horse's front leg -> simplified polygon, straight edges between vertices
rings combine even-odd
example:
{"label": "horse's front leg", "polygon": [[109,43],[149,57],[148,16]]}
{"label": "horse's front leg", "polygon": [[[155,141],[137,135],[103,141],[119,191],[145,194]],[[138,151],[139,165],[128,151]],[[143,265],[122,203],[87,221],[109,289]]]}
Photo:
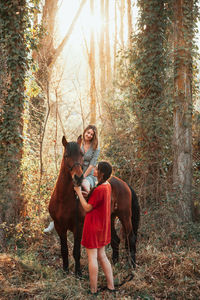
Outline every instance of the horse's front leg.
{"label": "horse's front leg", "polygon": [[119,257],[119,248],[120,240],[116,232],[115,227],[115,216],[111,215],[111,246],[113,251],[112,258],[114,265],[117,261],[118,263]]}
{"label": "horse's front leg", "polygon": [[75,262],[75,275],[79,276],[83,276],[82,275],[80,264],[80,258],[81,254],[80,256],[81,250],[81,240],[82,232],[78,232],[76,233],[75,231],[74,236],[74,242],[73,255]]}
{"label": "horse's front leg", "polygon": [[68,252],[67,239],[67,235],[68,234],[64,233],[59,235],[60,239],[61,247],[61,252],[63,263],[63,270],[67,272],[68,272],[69,263],[68,260]]}

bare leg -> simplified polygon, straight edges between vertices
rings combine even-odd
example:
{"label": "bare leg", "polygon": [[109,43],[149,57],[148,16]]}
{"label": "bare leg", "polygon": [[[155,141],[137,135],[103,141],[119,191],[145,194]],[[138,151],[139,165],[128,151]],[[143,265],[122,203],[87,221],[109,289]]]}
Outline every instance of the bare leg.
{"label": "bare leg", "polygon": [[97,288],[98,272],[98,268],[97,253],[97,249],[90,249],[86,248],[87,253],[88,257],[89,270],[90,284],[91,291],[92,293],[96,293],[97,292]]}
{"label": "bare leg", "polygon": [[114,288],[113,273],[112,268],[110,262],[107,257],[105,251],[105,247],[104,247],[97,249],[98,253],[98,259],[100,263],[106,277],[107,282],[107,286],[110,290],[114,290]]}

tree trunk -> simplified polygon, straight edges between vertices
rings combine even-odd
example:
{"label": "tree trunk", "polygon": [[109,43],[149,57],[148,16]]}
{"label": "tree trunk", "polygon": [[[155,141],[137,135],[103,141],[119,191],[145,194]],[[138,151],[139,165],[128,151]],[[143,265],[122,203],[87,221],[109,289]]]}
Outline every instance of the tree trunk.
{"label": "tree trunk", "polygon": [[78,18],[79,17],[84,5],[85,5],[86,1],[87,0],[82,0],[82,2],[81,2],[78,10],[70,26],[68,31],[63,40],[57,48],[55,49],[54,50],[51,56],[49,57],[48,62],[48,66],[52,67],[52,65],[54,65],[56,60],[61,53],[69,38],[73,30],[75,25]]}
{"label": "tree trunk", "polygon": [[121,47],[123,50],[124,46],[124,20],[125,4],[125,0],[121,0],[120,13],[120,37]]}
{"label": "tree trunk", "polygon": [[43,8],[42,20],[42,24],[46,32],[46,33],[40,42],[40,46],[37,53],[38,70],[36,74],[36,77],[40,86],[42,87],[42,89],[46,94],[46,90],[47,82],[49,82],[50,72],[50,68],[48,68],[49,65],[55,52],[54,44],[55,24],[55,20],[58,9],[58,0],[45,0],[45,2]]}
{"label": "tree trunk", "polygon": [[[91,26],[90,46],[89,62],[90,72],[90,114],[91,112],[90,118],[90,122],[91,124],[95,124],[96,122],[96,96],[95,77],[95,55],[94,36],[94,30]],[[91,14],[93,17],[94,13],[94,0],[90,0],[90,6]]]}
{"label": "tree trunk", "polygon": [[104,23],[105,17],[104,4],[104,0],[101,0],[101,15],[102,23],[100,35],[99,55],[100,67],[100,88],[102,101],[104,99],[105,91],[105,59],[104,42],[104,35],[105,27]]}
{"label": "tree trunk", "polygon": [[[61,53],[69,38],[73,30],[77,20],[82,10],[86,0],[82,0],[82,1],[72,22],[67,33],[58,47],[54,49],[54,40],[56,15],[58,10],[58,4],[59,0],[45,0],[45,3],[43,7],[42,24],[45,29],[47,34],[42,39],[39,44],[41,45],[38,52],[37,57],[37,61],[39,66],[39,70],[38,70],[36,75],[40,85],[43,89],[45,91],[47,84],[48,78],[51,74],[52,69],[57,59]],[[34,57],[36,56],[34,52]],[[36,15],[35,18],[36,21]]]}
{"label": "tree trunk", "polygon": [[110,46],[110,42],[109,27],[109,0],[106,0],[105,3],[105,10],[106,28],[106,77],[107,87],[109,88],[111,84],[112,79],[111,64]]}
{"label": "tree trunk", "polygon": [[21,172],[21,164],[23,149],[23,120],[24,102],[25,98],[24,93],[24,87],[25,75],[27,68],[27,61],[25,34],[25,28],[26,24],[25,20],[26,6],[26,1],[19,0],[14,2],[9,0],[2,5],[0,13],[1,23],[1,35],[4,39],[1,40],[1,49],[5,55],[3,55],[5,71],[4,77],[7,79],[4,88],[4,94],[2,95],[2,105],[1,109],[2,117],[0,121],[0,146],[1,158],[0,162],[1,174],[1,188],[0,192],[1,198],[0,204],[1,216],[0,215],[1,221],[6,222],[9,224],[14,224],[20,219],[20,214],[23,210],[24,206],[22,177]]}
{"label": "tree trunk", "polygon": [[[165,42],[166,26],[165,0],[154,0],[148,1],[144,0],[140,0],[139,4],[140,8],[140,18],[138,21],[138,31],[137,38],[132,47],[129,63],[134,66],[131,72],[135,86],[132,93],[131,87],[130,97],[133,98],[133,112],[136,116],[136,129],[134,131],[134,139],[138,140],[137,145],[137,157],[142,160],[142,167],[138,169],[141,175],[139,181],[140,186],[143,186],[143,202],[146,206],[148,199],[158,203],[165,192],[165,188],[164,183],[167,181],[160,175],[163,174],[164,162],[169,152],[165,150],[169,148],[171,129],[167,127],[172,123],[171,115],[166,113],[169,104],[166,98],[164,87],[166,82],[166,59],[165,52],[166,46]],[[131,82],[131,77],[128,81]]]}
{"label": "tree trunk", "polygon": [[118,35],[117,29],[118,31],[117,24],[117,3],[115,0],[115,30],[114,45],[113,49],[114,55],[114,60],[113,73],[114,79],[116,75],[116,67],[117,61],[116,63],[117,49],[117,33]]}
{"label": "tree trunk", "polygon": [[[46,106],[46,102],[48,101],[48,95],[49,91],[47,88],[51,82],[51,76],[52,70],[55,64],[56,60],[62,51],[68,40],[72,32],[78,18],[86,1],[87,0],[82,0],[82,1],[72,22],[67,33],[60,44],[57,48],[54,47],[55,29],[56,16],[58,9],[58,4],[59,0],[45,0],[43,7],[42,21],[41,22],[45,29],[46,33],[44,37],[43,36],[39,43],[40,46],[37,52],[34,52],[33,56],[35,60],[38,64],[38,69],[35,75],[36,80],[38,84],[41,88],[44,93],[44,98],[38,95],[37,97],[31,99],[30,113],[30,124],[29,131],[33,137],[33,130],[34,128],[34,133],[37,137],[34,142],[35,149],[40,149],[40,158],[41,166],[40,164],[41,174],[43,173],[42,166],[43,164],[41,155],[42,155],[43,140],[44,136],[45,126],[45,118],[48,119],[49,107],[47,110],[48,102]],[[35,13],[34,18],[35,25],[37,25],[37,13]],[[38,119],[38,113],[41,116]],[[31,125],[36,124],[33,126]]]}
{"label": "tree trunk", "polygon": [[192,197],[191,193],[192,175],[192,127],[191,129],[192,121],[192,67],[191,49],[192,37],[192,16],[191,12],[193,7],[192,0],[188,3],[187,1],[177,0],[174,5],[174,63],[175,67],[174,86],[174,99],[175,103],[174,112],[174,138],[173,143],[174,153],[173,176],[173,182],[175,190],[177,193],[177,198],[180,208],[180,215],[183,220],[190,221],[192,216],[191,211],[191,201]]}
{"label": "tree trunk", "polygon": [[132,26],[132,11],[131,4],[131,0],[127,0],[127,9],[128,25],[128,48],[131,49],[131,42]]}

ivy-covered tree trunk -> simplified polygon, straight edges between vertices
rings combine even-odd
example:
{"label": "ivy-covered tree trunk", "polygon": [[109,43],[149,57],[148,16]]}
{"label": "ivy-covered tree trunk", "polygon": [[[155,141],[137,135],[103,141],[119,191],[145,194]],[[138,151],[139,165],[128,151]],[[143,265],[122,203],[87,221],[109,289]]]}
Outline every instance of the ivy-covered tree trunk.
{"label": "ivy-covered tree trunk", "polygon": [[175,67],[174,86],[174,98],[175,102],[174,113],[174,135],[173,144],[174,152],[173,175],[173,181],[175,190],[177,193],[177,200],[179,204],[179,211],[181,218],[188,221],[191,220],[192,212],[191,214],[192,200],[191,188],[192,184],[192,57],[191,53],[192,49],[193,29],[193,17],[192,13],[193,9],[193,1],[188,1],[178,0],[174,2],[174,63]]}
{"label": "ivy-covered tree trunk", "polygon": [[136,38],[136,44],[137,50],[132,49],[132,74],[134,81],[132,89],[133,107],[133,112],[136,116],[138,127],[135,138],[138,139],[137,151],[136,154],[139,161],[142,161],[141,176],[141,186],[143,186],[144,197],[150,200],[155,199],[157,202],[164,190],[163,182],[164,180],[164,165],[166,158],[167,141],[169,140],[170,132],[167,126],[170,116],[168,105],[166,100],[164,88],[166,65],[166,46],[165,41],[166,35],[166,13],[164,4],[165,0],[149,0],[151,1],[140,0],[138,2],[140,10],[139,25],[139,32]]}
{"label": "ivy-covered tree trunk", "polygon": [[4,79],[4,91],[1,97],[1,110],[0,129],[1,177],[1,192],[0,190],[1,200],[0,206],[1,221],[9,223],[15,223],[19,217],[24,204],[23,201],[23,190],[21,172],[21,163],[23,148],[23,118],[24,102],[25,98],[24,93],[24,86],[25,74],[27,66],[27,52],[24,34],[25,34],[26,20],[25,21],[26,9],[26,0],[9,0],[5,1],[0,1],[0,20],[1,39],[1,51],[3,55],[3,64],[4,68],[0,70],[1,85]]}

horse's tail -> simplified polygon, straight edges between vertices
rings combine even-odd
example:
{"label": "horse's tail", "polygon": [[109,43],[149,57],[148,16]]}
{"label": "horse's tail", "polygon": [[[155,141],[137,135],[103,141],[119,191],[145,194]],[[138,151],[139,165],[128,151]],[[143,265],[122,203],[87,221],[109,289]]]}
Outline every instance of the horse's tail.
{"label": "horse's tail", "polygon": [[137,239],[137,233],[139,225],[140,219],[140,208],[137,195],[136,194],[132,187],[129,185],[128,185],[131,191],[132,195],[132,223],[133,231]]}

